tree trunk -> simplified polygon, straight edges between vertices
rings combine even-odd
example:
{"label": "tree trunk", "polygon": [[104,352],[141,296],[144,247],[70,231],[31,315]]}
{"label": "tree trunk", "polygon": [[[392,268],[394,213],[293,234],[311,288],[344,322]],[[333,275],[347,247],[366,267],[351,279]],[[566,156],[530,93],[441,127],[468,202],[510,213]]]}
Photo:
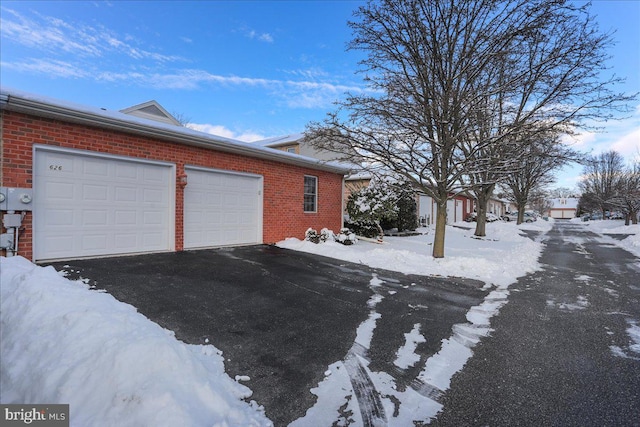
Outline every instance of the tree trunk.
{"label": "tree trunk", "polygon": [[474,235],[478,237],[486,237],[486,205],[487,203],[485,199],[484,205],[480,202],[479,198],[477,203],[476,222],[476,226],[475,230]]}
{"label": "tree trunk", "polygon": [[445,199],[444,201],[440,201],[437,203],[436,224],[434,239],[432,256],[435,258],[444,258],[444,251],[445,235],[447,214],[446,210],[447,206],[447,200]]}
{"label": "tree trunk", "polygon": [[489,186],[483,186],[481,190],[474,192],[477,200],[476,227],[474,235],[480,237],[486,237],[486,223],[487,207],[489,199],[492,193],[493,193],[494,185]]}
{"label": "tree trunk", "polygon": [[516,203],[518,211],[517,221],[517,225],[519,225],[523,223],[524,221],[524,215],[526,207],[526,202],[524,203]]}
{"label": "tree trunk", "polygon": [[378,236],[377,240],[380,242],[382,242],[384,237],[384,232],[380,224],[380,221],[375,221],[375,224],[378,230]]}

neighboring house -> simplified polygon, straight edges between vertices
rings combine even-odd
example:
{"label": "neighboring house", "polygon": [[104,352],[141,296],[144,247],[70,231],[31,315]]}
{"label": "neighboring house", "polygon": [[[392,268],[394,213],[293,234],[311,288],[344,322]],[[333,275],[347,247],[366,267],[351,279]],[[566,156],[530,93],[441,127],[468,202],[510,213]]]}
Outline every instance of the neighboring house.
{"label": "neighboring house", "polygon": [[239,245],[271,243],[290,237],[303,238],[307,227],[337,229],[342,226],[341,196],[343,177],[349,171],[342,166],[273,150],[176,126],[175,119],[154,101],[117,112],[74,104],[17,91],[1,89],[0,96],[1,155],[0,182],[5,200],[0,202],[3,219],[2,254],[13,254],[14,231],[19,230],[17,253],[36,262],[51,260]]}
{"label": "neighboring house", "polygon": [[[320,160],[327,161],[335,160],[337,156],[333,153],[326,151],[316,149],[305,141],[303,132],[284,136],[271,138],[254,142],[254,143],[262,146],[315,158]],[[463,195],[458,195],[453,199],[449,200],[447,206],[447,223],[463,221],[466,217],[473,209],[473,198]],[[372,177],[369,173],[356,170],[345,178],[343,201],[343,205],[346,212],[346,203],[351,193],[369,185]],[[418,206],[418,214],[420,225],[432,224],[435,220],[436,206],[431,197],[425,195],[417,191],[416,198]]]}
{"label": "neighboring house", "polygon": [[497,198],[493,197],[488,200],[487,212],[494,214],[500,217],[508,211],[507,207],[510,202]]}
{"label": "neighboring house", "polygon": [[547,216],[557,219],[568,219],[575,218],[576,216],[579,198],[556,198],[551,200],[551,207],[547,213]]}
{"label": "neighboring house", "polygon": [[322,150],[317,150],[304,140],[304,133],[297,133],[294,134],[271,138],[266,139],[253,142],[254,144],[279,150],[297,154],[325,161],[332,161],[336,160],[336,154]]}
{"label": "neighboring house", "polygon": [[[464,221],[473,210],[475,203],[475,199],[469,196],[460,193],[447,201],[447,224]],[[418,214],[420,225],[424,226],[434,224],[436,219],[437,211],[437,205],[434,201],[433,198],[420,192],[417,197],[418,199]]]}
{"label": "neighboring house", "polygon": [[[304,133],[294,134],[270,138],[253,142],[253,144],[278,150],[301,155],[314,158],[324,162],[336,161],[337,154],[322,150],[317,150],[304,140]],[[357,171],[358,167],[354,165],[352,168],[352,173],[345,177],[344,189],[342,197],[344,209],[346,212],[346,203],[351,193],[369,185],[372,176],[369,173]]]}

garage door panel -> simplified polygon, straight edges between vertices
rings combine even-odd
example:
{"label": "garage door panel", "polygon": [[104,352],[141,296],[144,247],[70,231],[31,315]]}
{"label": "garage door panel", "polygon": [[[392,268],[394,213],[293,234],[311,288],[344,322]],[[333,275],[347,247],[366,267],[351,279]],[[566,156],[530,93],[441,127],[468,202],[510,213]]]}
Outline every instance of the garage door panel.
{"label": "garage door panel", "polygon": [[127,234],[124,233],[114,234],[114,246],[123,251],[132,250],[138,245],[137,240],[127,233]]}
{"label": "garage door panel", "polygon": [[98,180],[103,179],[109,177],[109,165],[102,160],[98,159],[88,159],[75,159],[82,164],[83,175],[88,179],[94,179]]}
{"label": "garage door panel", "polygon": [[51,209],[48,214],[46,218],[44,218],[45,224],[49,226],[73,226],[73,210],[69,209]]}
{"label": "garage door panel", "polygon": [[214,225],[218,224],[222,224],[222,212],[216,211],[208,211],[204,213],[203,213],[201,217],[205,219],[202,222],[202,224],[206,224],[209,223]]}
{"label": "garage door panel", "polygon": [[53,200],[66,201],[73,200],[74,196],[74,186],[72,182],[67,183],[63,182],[46,182],[44,188],[48,195],[49,200]]}
{"label": "garage door panel", "polygon": [[50,253],[60,258],[66,253],[73,250],[74,242],[74,235],[60,234],[62,235],[53,235],[49,237],[42,238],[40,244],[42,244],[44,250],[48,253]]}
{"label": "garage door panel", "polygon": [[120,181],[126,182],[129,181],[133,181],[133,182],[137,181],[139,176],[139,172],[138,168],[133,165],[120,164],[116,164],[114,173],[116,178]]}
{"label": "garage door panel", "polygon": [[53,153],[47,153],[43,157],[42,162],[38,163],[34,169],[34,174],[38,174],[42,176],[65,176],[70,177],[74,176],[76,166],[72,158],[67,157]]}
{"label": "garage door panel", "polygon": [[108,223],[108,213],[106,209],[101,210],[84,210],[82,213],[82,226],[97,226],[102,225],[106,226]]}
{"label": "garage door panel", "polygon": [[186,168],[188,179],[188,184],[185,190],[184,216],[185,248],[191,248],[261,243],[262,237],[262,179],[258,176],[248,176],[220,171]]}
{"label": "garage door panel", "polygon": [[108,238],[105,234],[84,234],[81,239],[82,245],[82,249],[94,253],[97,251],[101,251],[106,250]]}
{"label": "garage door panel", "polygon": [[130,226],[143,225],[138,223],[138,219],[136,211],[124,210],[120,211],[116,211],[113,216],[114,220],[113,220],[112,224],[116,226]]}
{"label": "garage door panel", "polygon": [[114,195],[114,201],[119,202],[136,202],[138,199],[137,192],[138,192],[137,188],[133,187],[116,187]]}
{"label": "garage door panel", "polygon": [[[173,231],[173,186],[174,168],[170,165],[152,163],[131,159],[89,155],[79,152],[51,152],[47,149],[36,150],[34,176],[34,260],[42,260],[171,250]],[[148,183],[142,179],[145,174],[151,178]]]}
{"label": "garage door panel", "polygon": [[146,225],[160,225],[163,223],[164,217],[163,212],[159,211],[147,211],[143,213],[143,224]]}
{"label": "garage door panel", "polygon": [[102,201],[106,202],[109,198],[108,196],[109,190],[106,184],[103,185],[85,184],[82,187],[82,200],[89,201]]}
{"label": "garage door panel", "polygon": [[144,188],[142,191],[142,198],[144,202],[153,203],[161,203],[165,201],[166,195],[161,191],[156,189],[148,188]]}

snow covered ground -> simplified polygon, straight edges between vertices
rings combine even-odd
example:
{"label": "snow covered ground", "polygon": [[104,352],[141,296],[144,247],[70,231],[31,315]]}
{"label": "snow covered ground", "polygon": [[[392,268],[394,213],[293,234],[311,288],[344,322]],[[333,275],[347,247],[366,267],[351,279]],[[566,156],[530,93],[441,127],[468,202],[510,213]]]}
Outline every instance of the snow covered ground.
{"label": "snow covered ground", "polygon": [[383,243],[379,244],[361,240],[356,245],[347,246],[334,242],[316,244],[294,238],[290,238],[278,243],[280,247],[312,253],[408,274],[450,276],[465,277],[479,280],[503,288],[514,282],[516,278],[536,270],[539,266],[537,260],[542,248],[541,240],[534,241],[524,236],[524,230],[536,231],[542,234],[552,227],[553,221],[540,220],[533,223],[522,224],[518,226],[513,222],[504,222],[500,221],[487,224],[487,236],[483,238],[473,237],[475,223],[460,222],[446,228],[445,257],[440,259],[431,257],[434,234],[430,228],[421,228],[416,231],[426,234],[408,237],[385,237]]}
{"label": "snow covered ground", "polygon": [[[175,339],[174,335],[138,313],[134,307],[115,300],[112,296],[92,289],[82,281],[70,281],[50,267],[39,267],[20,257],[0,258],[0,403],[70,403],[72,425],[125,426],[129,425],[248,426],[272,425],[256,402],[246,403],[252,391],[225,374],[223,354],[212,345],[187,345]],[[472,224],[462,223],[447,228],[445,259],[434,259],[430,256],[433,233],[427,229],[420,229],[427,234],[413,237],[387,237],[382,244],[360,241],[354,246],[345,246],[331,242],[315,244],[291,238],[278,243],[281,247],[314,253],[377,267],[413,274],[467,277],[483,281],[491,291],[484,302],[467,313],[468,324],[454,325],[451,338],[443,340],[441,351],[427,360],[419,379],[444,391],[451,377],[471,355],[472,343],[489,332],[489,320],[506,302],[509,285],[519,277],[539,268],[538,259],[543,247],[543,236],[553,223],[540,220],[532,224],[492,223],[487,225],[487,238],[479,239],[473,237]],[[318,403],[293,425],[312,425],[323,418],[323,409],[330,408],[332,414],[344,404],[344,390],[350,388],[347,361],[337,361],[327,368],[325,379],[312,391],[319,396]],[[388,373],[367,371],[378,390],[402,402],[402,411],[395,421],[408,422],[417,415],[427,417],[435,415],[440,406],[434,402],[426,405],[423,397],[410,388],[399,393]],[[620,221],[593,221],[582,225],[595,232],[633,234],[622,241],[606,236],[601,237],[640,255],[640,226],[620,227]],[[374,277],[371,282],[370,316],[358,329],[355,344],[366,349],[373,333],[377,318],[376,305],[386,296],[377,291],[380,280]],[[406,336],[406,344],[398,350],[395,365],[401,368],[416,364],[415,347],[424,339],[418,325]],[[357,426],[358,416],[354,397],[344,410],[353,410]],[[534,240],[524,236],[524,229],[541,232]],[[471,345],[463,346],[459,337],[472,341]],[[360,360],[366,369],[367,363],[354,353],[353,360]]]}
{"label": "snow covered ground", "polygon": [[[609,236],[602,236],[603,241],[607,243],[612,243],[623,248],[632,253],[640,257],[640,224],[625,226],[623,220],[595,220],[581,223],[589,230],[599,234],[630,235],[622,240],[615,239]],[[580,219],[574,219],[573,222],[580,222]]]}
{"label": "snow covered ground", "polygon": [[243,401],[253,393],[248,389],[225,374],[222,353],[212,345],[187,345],[175,339],[173,332],[164,329],[137,312],[134,307],[118,301],[109,294],[94,291],[81,281],[69,281],[51,267],[39,267],[20,257],[1,258],[0,263],[0,331],[0,403],[69,403],[71,426],[272,426],[259,405]]}

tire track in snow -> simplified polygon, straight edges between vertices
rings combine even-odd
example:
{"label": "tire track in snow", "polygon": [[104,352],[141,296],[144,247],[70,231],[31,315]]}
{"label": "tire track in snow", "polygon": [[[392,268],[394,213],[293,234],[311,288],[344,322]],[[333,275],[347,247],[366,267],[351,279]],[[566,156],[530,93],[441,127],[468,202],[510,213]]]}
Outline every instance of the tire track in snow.
{"label": "tire track in snow", "polygon": [[358,403],[364,427],[383,427],[387,426],[387,420],[380,396],[366,370],[360,361],[358,356],[352,347],[347,354],[343,362],[349,376],[352,387]]}

